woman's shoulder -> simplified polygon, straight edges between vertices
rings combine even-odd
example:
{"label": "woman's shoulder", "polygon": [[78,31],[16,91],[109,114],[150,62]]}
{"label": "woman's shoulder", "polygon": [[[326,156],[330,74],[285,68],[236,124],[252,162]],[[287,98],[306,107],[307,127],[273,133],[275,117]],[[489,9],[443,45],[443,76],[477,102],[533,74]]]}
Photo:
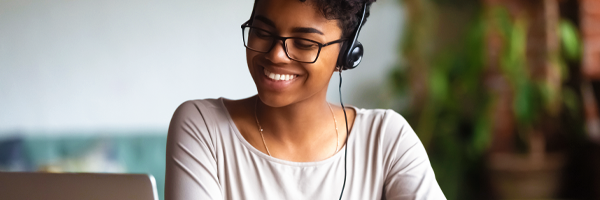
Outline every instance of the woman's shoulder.
{"label": "woman's shoulder", "polygon": [[384,109],[360,109],[360,112],[366,120],[362,120],[363,123],[368,123],[372,126],[369,133],[366,134],[370,140],[365,140],[371,143],[370,148],[377,149],[370,152],[375,152],[377,158],[383,158],[375,161],[380,161],[380,166],[383,166],[383,172],[385,179],[386,186],[384,189],[387,197],[395,197],[413,195],[427,195],[432,198],[441,199],[445,199],[435,179],[435,175],[430,164],[426,149],[418,136],[403,116],[394,110]]}
{"label": "woman's shoulder", "polygon": [[379,127],[385,127],[389,128],[391,126],[396,128],[400,128],[405,126],[410,127],[407,121],[402,115],[395,111],[391,109],[369,109],[359,108],[353,107],[356,111],[356,115],[357,121],[361,123]]}
{"label": "woman's shoulder", "polygon": [[213,114],[222,113],[226,112],[223,105],[223,97],[219,98],[212,98],[200,99],[188,100],[180,104],[175,111],[175,114],[181,114],[186,115],[190,114],[193,115],[198,113],[203,114]]}
{"label": "woman's shoulder", "polygon": [[189,100],[185,101],[179,105],[176,111],[183,110],[185,111],[194,110],[200,111],[200,108],[221,108],[222,100],[224,98],[208,98],[204,99],[199,99]]}
{"label": "woman's shoulder", "polygon": [[[413,160],[418,160],[420,162],[428,159],[425,149],[420,139],[407,121],[402,115],[395,111],[390,109],[359,109],[358,116],[362,118],[356,121],[361,123],[362,129],[367,133],[362,133],[365,141],[370,144],[369,147],[378,149],[378,152],[384,157],[383,161],[383,165],[388,166],[387,170],[392,168],[390,167],[401,161],[406,162]],[[406,163],[401,163],[401,165],[408,164]]]}
{"label": "woman's shoulder", "polygon": [[377,141],[378,146],[383,145],[384,149],[393,147],[401,143],[409,143],[413,144],[420,141],[418,137],[410,125],[404,117],[396,111],[389,109],[356,109],[357,111],[355,126],[359,127],[362,137],[366,137],[372,139],[372,141]]}
{"label": "woman's shoulder", "polygon": [[174,113],[172,117],[170,126],[186,124],[192,124],[195,126],[207,127],[216,125],[223,121],[227,121],[227,111],[223,108],[222,98],[214,99],[213,97],[208,99],[201,99],[189,100],[182,103],[178,106]]}

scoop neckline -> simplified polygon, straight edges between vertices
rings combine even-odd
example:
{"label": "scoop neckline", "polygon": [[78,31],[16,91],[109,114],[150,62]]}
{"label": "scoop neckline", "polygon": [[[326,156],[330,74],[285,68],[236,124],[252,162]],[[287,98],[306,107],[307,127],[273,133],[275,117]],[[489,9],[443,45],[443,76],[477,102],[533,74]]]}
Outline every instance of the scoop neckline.
{"label": "scoop neckline", "polygon": [[273,157],[257,149],[246,140],[240,132],[238,128],[232,118],[227,108],[224,104],[224,96],[219,98],[221,108],[225,111],[229,126],[233,129],[235,134],[242,144],[248,149],[256,155],[264,159],[281,164],[292,166],[302,167],[306,167],[322,165],[336,160],[343,156],[346,150],[347,144],[353,140],[357,127],[356,126],[356,122],[362,114],[361,110],[354,106],[344,106],[354,109],[356,113],[352,128],[347,139],[347,141],[338,152],[334,155],[327,158],[323,160],[310,162],[299,162],[291,161]]}

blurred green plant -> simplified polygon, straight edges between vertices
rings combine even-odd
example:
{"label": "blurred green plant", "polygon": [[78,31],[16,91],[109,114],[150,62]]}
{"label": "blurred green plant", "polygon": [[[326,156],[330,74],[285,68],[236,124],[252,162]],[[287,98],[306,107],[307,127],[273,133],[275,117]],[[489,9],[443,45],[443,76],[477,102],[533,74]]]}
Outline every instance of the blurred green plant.
{"label": "blurred green plant", "polygon": [[[517,130],[521,139],[526,139],[528,134],[539,125],[542,117],[559,115],[563,106],[577,116],[578,98],[571,88],[563,87],[562,83],[569,75],[563,60],[563,53],[567,59],[578,59],[581,47],[576,28],[567,21],[561,20],[558,28],[564,52],[548,52],[549,66],[547,76],[537,78],[533,76],[527,63],[527,32],[528,22],[523,18],[511,16],[506,9],[499,7],[485,8],[476,0],[461,0],[458,8],[448,9],[453,10],[467,11],[458,26],[451,30],[439,28],[445,23],[456,21],[455,13],[444,11],[451,2],[435,0],[401,0],[407,12],[407,19],[404,36],[401,45],[401,55],[405,60],[393,68],[390,78],[395,102],[399,99],[408,100],[408,103],[397,107],[397,111],[403,114],[414,128],[427,150],[439,184],[448,199],[480,199],[485,186],[472,179],[483,179],[484,162],[483,158],[491,144],[493,124],[492,113],[502,94],[498,92],[499,82],[506,82],[511,93],[511,107]],[[489,41],[499,42],[499,52],[491,52]],[[457,32],[455,38],[443,38],[442,34],[451,34]],[[496,33],[496,38],[490,38],[490,31]],[[498,60],[491,60],[490,55],[496,55]],[[496,68],[489,66],[489,62],[495,62]]]}
{"label": "blurred green plant", "polygon": [[563,19],[560,20],[559,28],[561,39],[563,49],[563,53],[567,59],[572,60],[581,60],[581,51],[582,47],[581,42],[577,29],[570,21]]}
{"label": "blurred green plant", "polygon": [[[475,172],[481,164],[479,158],[488,146],[490,141],[489,98],[484,82],[485,75],[484,48],[485,28],[483,18],[480,13],[472,13],[473,19],[465,22],[464,33],[449,45],[442,47],[438,44],[438,31],[452,31],[437,29],[439,21],[438,15],[439,9],[434,2],[427,0],[403,0],[408,16],[401,52],[405,62],[393,68],[390,79],[397,98],[408,98],[408,106],[396,109],[405,116],[415,129],[421,140],[428,150],[432,166],[435,171],[437,180],[448,199],[472,199],[477,198],[468,196],[483,186],[469,185],[466,180],[473,175],[468,172]],[[479,11],[479,2],[473,4]]]}

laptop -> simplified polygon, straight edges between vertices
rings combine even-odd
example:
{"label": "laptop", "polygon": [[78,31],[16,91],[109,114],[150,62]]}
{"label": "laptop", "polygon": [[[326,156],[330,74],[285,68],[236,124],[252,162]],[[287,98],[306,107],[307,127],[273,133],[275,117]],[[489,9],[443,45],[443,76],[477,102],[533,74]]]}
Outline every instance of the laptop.
{"label": "laptop", "polygon": [[39,173],[17,172],[0,172],[0,199],[5,200],[109,200],[158,200],[158,196],[154,176],[145,174],[114,174],[92,173]]}

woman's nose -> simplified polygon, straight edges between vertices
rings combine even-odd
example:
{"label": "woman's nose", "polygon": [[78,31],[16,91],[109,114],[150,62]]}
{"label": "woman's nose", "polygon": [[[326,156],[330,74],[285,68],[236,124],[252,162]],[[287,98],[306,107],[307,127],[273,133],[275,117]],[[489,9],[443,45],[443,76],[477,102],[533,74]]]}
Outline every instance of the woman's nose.
{"label": "woman's nose", "polygon": [[274,45],[272,49],[267,53],[266,58],[272,62],[275,63],[286,63],[290,61],[285,51],[285,49],[284,44],[282,40],[277,40]]}

